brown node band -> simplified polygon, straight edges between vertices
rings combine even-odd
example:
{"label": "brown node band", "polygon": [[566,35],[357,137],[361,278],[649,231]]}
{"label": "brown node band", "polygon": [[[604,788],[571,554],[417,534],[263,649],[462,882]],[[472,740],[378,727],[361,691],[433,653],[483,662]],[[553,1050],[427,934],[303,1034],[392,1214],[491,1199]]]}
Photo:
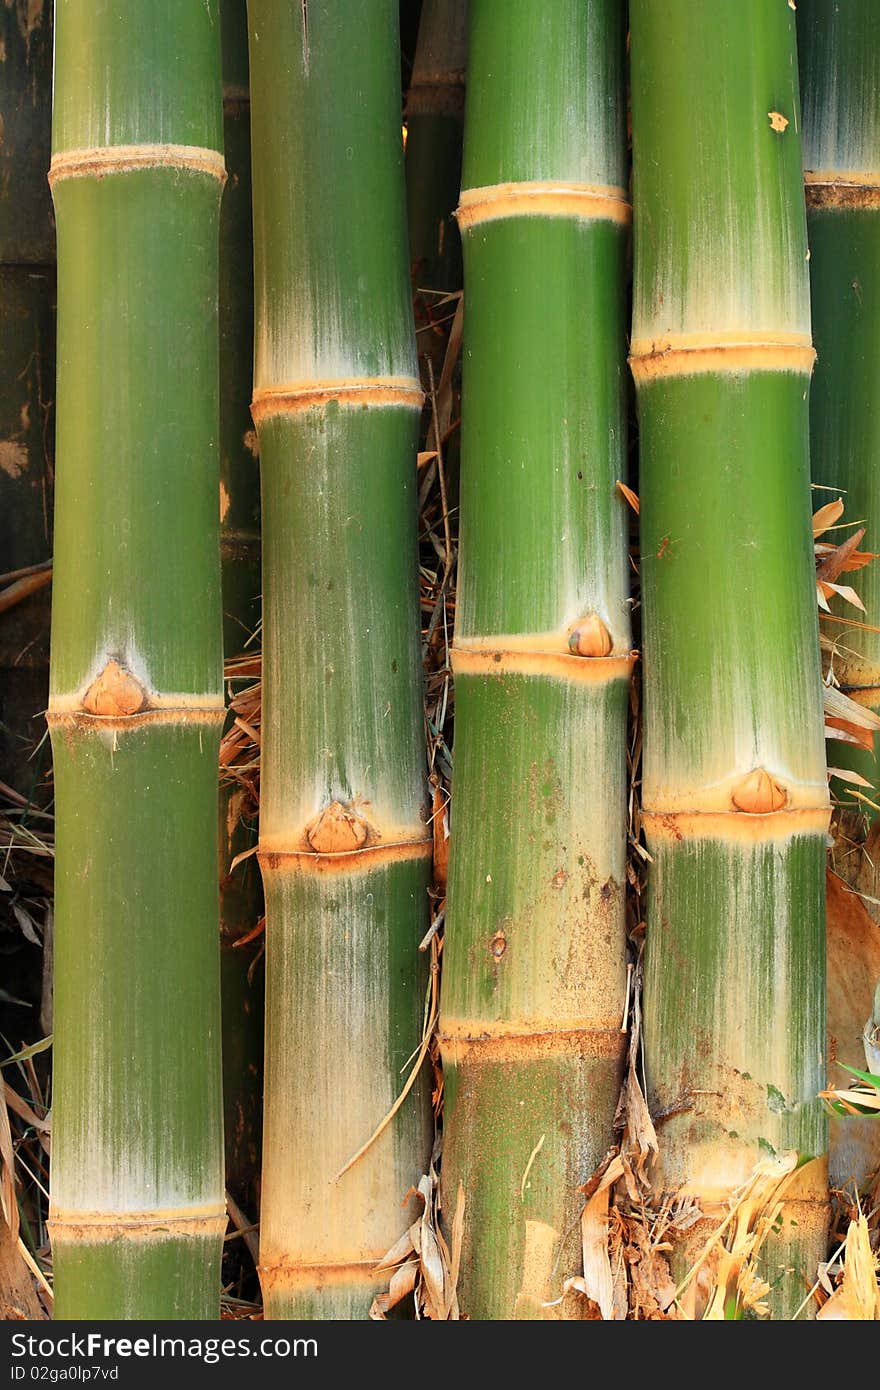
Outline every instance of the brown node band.
{"label": "brown node band", "polygon": [[634,652],[619,656],[585,656],[563,651],[533,651],[487,647],[483,648],[453,646],[451,653],[453,671],[456,676],[476,675],[501,677],[512,675],[543,676],[575,683],[602,684],[621,679],[628,679],[636,657]]}
{"label": "brown node band", "polygon": [[438,1038],[444,1063],[448,1065],[459,1065],[464,1061],[489,1065],[497,1063],[537,1061],[562,1056],[585,1057],[616,1057],[622,1052],[626,1039],[621,1030],[618,1010],[617,1020],[579,1021],[573,1026],[570,1020],[558,1029],[545,1028],[538,1031],[516,1031],[509,1023],[499,1026],[487,1020],[441,1019]]}
{"label": "brown node band", "polygon": [[656,344],[640,341],[634,342],[628,361],[636,385],[663,377],[709,374],[739,374],[755,371],[789,372],[810,375],[817,355],[809,340],[797,335],[775,341],[733,341],[707,334],[689,334],[684,341],[670,340]]}
{"label": "brown node band", "polygon": [[116,1212],[50,1210],[48,1225],[54,1243],[60,1238],[89,1243],[107,1242],[120,1239],[137,1240],[161,1239],[165,1237],[200,1236],[213,1238],[225,1231],[228,1219],[225,1207],[206,1207],[163,1209],[139,1212],[126,1211]]}
{"label": "brown node band", "polygon": [[807,170],[804,175],[806,204],[810,207],[824,209],[864,209],[869,210],[880,208],[880,172],[840,170]]}
{"label": "brown node band", "polygon": [[379,866],[431,857],[433,853],[433,839],[414,839],[368,845],[348,851],[328,852],[267,848],[258,850],[258,861],[263,872],[287,873],[342,874],[358,873]]}
{"label": "brown node band", "polygon": [[687,842],[704,839],[743,844],[755,844],[786,839],[796,835],[826,833],[830,822],[831,804],[820,807],[802,807],[778,810],[762,814],[747,813],[740,810],[680,811],[657,811],[644,808],[641,819],[650,846],[664,842]]}
{"label": "brown node band", "polygon": [[227,176],[223,154],[206,147],[156,143],[157,144],[113,145],[57,152],[53,155],[48,176],[50,187],[62,180],[73,178],[102,178],[107,175],[162,168],[171,168],[209,175],[224,184]]}
{"label": "brown node band", "polygon": [[626,191],[622,187],[558,181],[505,182],[504,183],[463,190],[455,215],[461,232],[485,222],[513,217],[557,217],[591,221],[609,221],[627,226],[631,219],[631,208]]}
{"label": "brown node band", "polygon": [[267,1288],[299,1290],[314,1287],[338,1286],[352,1283],[381,1284],[387,1281],[387,1276],[376,1268],[387,1251],[383,1250],[370,1259],[341,1263],[311,1264],[307,1263],[296,1265],[288,1262],[260,1263],[258,1269],[261,1286],[265,1292]]}
{"label": "brown node band", "polygon": [[352,408],[366,408],[372,406],[390,406],[421,409],[424,396],[420,383],[412,379],[380,378],[347,378],[325,382],[309,382],[273,387],[261,387],[254,391],[251,407],[252,418],[257,426],[267,418],[278,415],[289,415],[306,410],[320,408],[332,403]]}

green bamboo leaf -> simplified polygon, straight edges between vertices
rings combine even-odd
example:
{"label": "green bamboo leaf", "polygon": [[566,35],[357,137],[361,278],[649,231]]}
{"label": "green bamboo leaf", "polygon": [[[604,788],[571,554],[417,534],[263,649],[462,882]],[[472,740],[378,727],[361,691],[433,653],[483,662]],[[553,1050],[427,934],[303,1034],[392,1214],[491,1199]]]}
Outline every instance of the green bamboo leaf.
{"label": "green bamboo leaf", "polygon": [[838,1061],[836,1064],[870,1086],[880,1091],[880,1076],[868,1072],[864,1072],[842,1062]]}
{"label": "green bamboo leaf", "polygon": [[0,1063],[0,1068],[19,1062],[24,1061],[51,1048],[54,1040],[54,1035],[50,1034],[45,1038],[8,1057]]}

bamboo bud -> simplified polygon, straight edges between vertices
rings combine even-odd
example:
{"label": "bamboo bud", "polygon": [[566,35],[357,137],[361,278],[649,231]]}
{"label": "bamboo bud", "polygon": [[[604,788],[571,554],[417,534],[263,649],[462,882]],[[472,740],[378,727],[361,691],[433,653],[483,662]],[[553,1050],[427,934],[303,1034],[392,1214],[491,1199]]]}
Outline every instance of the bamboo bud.
{"label": "bamboo bud", "polygon": [[121,717],[138,713],[148,704],[148,694],[134,676],[116,661],[111,659],[97,678],[88,688],[83,697],[82,706],[84,711],[95,715]]}
{"label": "bamboo bud", "polygon": [[334,801],[313,820],[306,830],[306,837],[310,845],[315,851],[323,854],[344,853],[360,849],[366,843],[371,829],[351,808],[344,807],[340,802]]}
{"label": "bamboo bud", "polygon": [[591,658],[601,658],[609,655],[613,647],[613,640],[607,627],[596,614],[590,614],[579,623],[569,636],[569,649],[573,654]]}
{"label": "bamboo bud", "polygon": [[732,803],[737,810],[752,814],[766,814],[781,810],[788,804],[789,796],[785,788],[763,768],[756,768],[733,789],[731,796]]}

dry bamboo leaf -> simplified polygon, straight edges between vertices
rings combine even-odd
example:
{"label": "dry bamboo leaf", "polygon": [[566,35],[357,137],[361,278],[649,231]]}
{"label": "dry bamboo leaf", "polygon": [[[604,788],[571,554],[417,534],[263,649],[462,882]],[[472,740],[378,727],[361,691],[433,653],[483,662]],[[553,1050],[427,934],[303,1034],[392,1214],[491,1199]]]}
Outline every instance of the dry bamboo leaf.
{"label": "dry bamboo leaf", "polygon": [[8,1083],[4,1083],[6,1102],[9,1108],[39,1133],[46,1134],[50,1133],[51,1127],[50,1120],[39,1118],[32,1109],[11,1087]]}
{"label": "dry bamboo leaf", "polygon": [[525,1194],[528,1183],[528,1178],[534,1163],[544,1144],[546,1138],[546,1134],[542,1134],[536,1143],[531,1152],[522,1176],[520,1190],[521,1200],[525,1202]]}
{"label": "dry bamboo leaf", "polygon": [[432,461],[438,457],[438,452],[434,449],[417,453],[417,469],[420,470],[426,466]]}
{"label": "dry bamboo leaf", "polygon": [[414,1289],[419,1266],[417,1260],[409,1260],[395,1269],[390,1278],[388,1291],[375,1295],[369,1311],[370,1320],[386,1320],[388,1313]]}
{"label": "dry bamboo leaf", "polygon": [[41,947],[42,943],[33,919],[28,912],[17,903],[12,903],[12,910],[24,936],[32,944]]}
{"label": "dry bamboo leaf", "polygon": [[391,1270],[401,1262],[407,1259],[415,1249],[409,1228],[375,1266],[375,1272],[382,1273]]}
{"label": "dry bamboo leaf", "polygon": [[259,846],[255,844],[253,847],[236,855],[230,863],[230,873],[241,863],[245,860],[258,852]]}
{"label": "dry bamboo leaf", "polygon": [[441,786],[438,778],[434,778],[432,804],[433,854],[434,877],[437,888],[442,892],[446,889],[448,871],[449,847],[449,823],[446,797]]}
{"label": "dry bamboo leaf", "polygon": [[610,1188],[625,1172],[622,1156],[617,1155],[609,1163],[598,1186],[584,1206],[581,1217],[581,1228],[583,1263],[583,1293],[597,1304],[603,1320],[614,1320],[614,1286],[608,1246],[608,1231]]}
{"label": "dry bamboo leaf", "polygon": [[773,111],[768,113],[772,130],[778,133],[783,133],[787,128],[790,122],[783,114]]}
{"label": "dry bamboo leaf", "polygon": [[8,1229],[13,1243],[17,1241],[19,1230],[19,1216],[15,1192],[14,1151],[8,1111],[5,1096],[0,1105],[0,1202],[3,1218]]}
{"label": "dry bamboo leaf", "polygon": [[428,1317],[434,1320],[445,1320],[446,1297],[444,1260],[433,1222],[432,1203],[426,1201],[420,1225],[419,1248],[419,1264],[425,1299],[425,1311]]}
{"label": "dry bamboo leaf", "polygon": [[823,701],[826,714],[861,728],[875,730],[880,728],[880,717],[876,713],[852,700],[836,687],[823,683]]}
{"label": "dry bamboo leaf", "polygon": [[456,1289],[461,1253],[464,1216],[464,1190],[460,1187],[452,1231],[452,1251],[447,1247],[437,1220],[438,1181],[433,1159],[429,1171],[421,1177],[417,1188],[408,1193],[422,1200],[422,1212],[376,1266],[378,1273],[392,1272],[388,1290],[375,1296],[369,1315],[375,1320],[383,1320],[388,1311],[410,1292],[414,1293],[416,1317],[434,1320],[460,1320]]}
{"label": "dry bamboo leaf", "polygon": [[834,777],[840,780],[870,789],[873,787],[873,784],[859,774],[847,769],[841,769],[829,766],[827,772],[829,777]]}
{"label": "dry bamboo leaf", "polygon": [[837,521],[843,515],[844,505],[842,499],[838,499],[824,505],[815,512],[812,517],[812,530],[814,538],[820,535]]}
{"label": "dry bamboo leaf", "polygon": [[870,729],[833,716],[826,716],[825,724],[826,738],[840,741],[853,743],[865,748],[869,751],[873,751],[874,741],[874,732]]}
{"label": "dry bamboo leaf", "polygon": [[[839,572],[843,573],[859,571],[880,557],[877,553],[861,551],[854,549],[852,553],[848,555]],[[838,549],[843,550],[844,546]]]}
{"label": "dry bamboo leaf", "polygon": [[861,568],[875,557],[867,552],[859,552],[858,547],[865,534],[865,528],[861,527],[838,546],[820,542],[814,546],[816,555],[821,557],[821,562],[817,567],[817,579],[835,581],[840,573]]}
{"label": "dry bamboo leaf", "polygon": [[465,1193],[463,1185],[460,1180],[457,1194],[456,1207],[453,1219],[452,1232],[452,1244],[450,1258],[448,1307],[447,1318],[459,1320],[459,1311],[457,1297],[457,1288],[463,1244],[465,1208]]}
{"label": "dry bamboo leaf", "polygon": [[703,1247],[702,1251],[676,1291],[679,1295],[702,1274],[706,1285],[704,1320],[725,1320],[732,1301],[740,1311],[744,1306],[744,1298],[751,1298],[753,1310],[761,1303],[755,1262],[759,1251],[777,1219],[782,1206],[781,1199],[798,1166],[798,1155],[793,1151],[759,1160],[748,1179],[730,1199],[728,1213]]}
{"label": "dry bamboo leaf", "polygon": [[639,1187],[646,1189],[649,1185],[647,1165],[659,1151],[656,1131],[638,1079],[637,1064],[641,1025],[641,1005],[642,965],[640,959],[633,974],[631,1020],[627,1067],[615,1116],[615,1127],[622,1128],[621,1146],[627,1190],[632,1201],[639,1200]]}
{"label": "dry bamboo leaf", "polygon": [[676,1292],[669,1265],[664,1253],[653,1241],[650,1233],[640,1218],[628,1223],[627,1264],[631,1283],[630,1296],[635,1320],[651,1320],[678,1319],[682,1316],[676,1304]]}
{"label": "dry bamboo leaf", "polygon": [[817,1319],[836,1320],[880,1320],[880,1291],[877,1280],[877,1261],[872,1249],[868,1224],[863,1212],[859,1212],[858,1219],[850,1222],[846,1236],[843,1278],[839,1286],[817,1314]]}
{"label": "dry bamboo leaf", "polygon": [[616,1209],[612,1209],[609,1213],[608,1249],[612,1275],[612,1320],[625,1320],[628,1312],[627,1279],[627,1272],[624,1251],[624,1237],[623,1228]]}
{"label": "dry bamboo leaf", "polygon": [[441,375],[436,394],[437,431],[442,439],[446,436],[451,423],[453,399],[453,378],[455,366],[460,353],[463,333],[464,305],[464,296],[460,294],[451,326]]}
{"label": "dry bamboo leaf", "polygon": [[872,1088],[864,1087],[853,1087],[848,1089],[838,1089],[832,1088],[818,1092],[820,1098],[831,1103],[838,1102],[848,1114],[857,1115],[862,1115],[874,1110],[880,1114],[880,1092]]}
{"label": "dry bamboo leaf", "polygon": [[621,481],[617,479],[616,486],[617,488],[628,503],[637,516],[640,514],[640,501],[638,495],[625,484]]}
{"label": "dry bamboo leaf", "polygon": [[826,600],[835,594],[865,613],[866,609],[859,595],[851,586],[832,583],[826,580],[817,580],[817,590],[820,596],[819,600],[822,607],[829,611],[827,602],[822,602],[823,595]]}

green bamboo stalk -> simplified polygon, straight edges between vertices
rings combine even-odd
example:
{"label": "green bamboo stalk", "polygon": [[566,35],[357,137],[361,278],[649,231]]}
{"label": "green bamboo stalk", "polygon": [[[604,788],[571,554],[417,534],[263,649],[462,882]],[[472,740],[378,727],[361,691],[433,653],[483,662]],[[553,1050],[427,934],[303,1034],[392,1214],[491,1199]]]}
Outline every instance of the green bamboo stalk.
{"label": "green bamboo stalk", "polygon": [[417,948],[426,924],[431,845],[426,823],[417,601],[414,461],[420,404],[408,286],[396,5],[390,0],[314,0],[304,6],[249,0],[256,305],[254,414],[259,436],[263,498],[264,708],[261,766],[260,857],[267,911],[265,1108],[261,1230],[261,1278],[267,1317],[366,1317],[378,1279],[372,1269],[412,1217],[401,1203],[428,1160],[427,1090],[418,1084],[382,1135],[342,1177],[340,1170],[377,1127],[401,1090],[421,1037],[424,981]]}
{"label": "green bamboo stalk", "polygon": [[184,6],[170,0],[57,0],[56,13],[52,185],[59,235],[58,478],[49,717],[55,768],[57,835],[56,1029],[51,1209],[57,1316],[64,1319],[208,1318],[217,1315],[224,1215],[220,1071],[217,852],[217,747],[222,718],[217,446],[217,241],[223,178],[217,3]]}
{"label": "green bamboo stalk", "polygon": [[[845,502],[845,519],[865,520],[868,550],[875,549],[880,526],[880,479],[876,463],[880,449],[880,407],[875,388],[880,340],[880,53],[876,29],[877,11],[869,0],[851,0],[845,7],[827,0],[803,0],[797,18],[804,130],[803,141],[813,334],[818,356],[810,399],[811,452],[814,483],[839,490]],[[865,605],[866,630],[827,624],[826,635],[836,643],[830,665],[847,696],[880,714],[880,634],[869,630],[880,621],[880,570],[876,562],[863,570],[841,576],[839,582],[852,585]],[[856,848],[877,814],[850,795],[846,782],[834,783],[845,809],[838,815],[842,851],[834,856],[836,870],[867,892],[866,908],[878,920],[878,907],[870,901],[880,886],[873,847],[864,855]],[[833,1187],[854,1182],[864,1189],[880,1160],[880,1129],[870,1120],[831,1120],[830,1174]],[[871,966],[871,939],[863,941],[856,961],[848,914],[830,910],[832,903],[843,905],[837,895],[829,899],[829,952],[836,950],[831,932],[843,931],[838,970],[831,975],[842,1008],[853,1003],[852,975]],[[863,981],[856,1016],[835,1018],[841,1059],[863,1067],[861,1031],[870,1010],[871,980]],[[874,753],[844,742],[832,743],[832,764],[857,771],[874,785],[866,794],[875,801],[880,778],[875,737]],[[859,620],[857,610],[835,604],[835,611]],[[816,492],[820,502],[832,500],[834,493]],[[848,531],[824,539],[845,539]]]}
{"label": "green bamboo stalk", "polygon": [[828,809],[810,519],[807,400],[813,358],[801,172],[794,11],[786,4],[632,0],[631,28],[635,225],[635,271],[632,357],[640,424],[644,678],[643,820],[651,855],[644,1012],[648,1099],[653,1113],[671,1112],[663,1127],[657,1187],[694,1194],[705,1212],[681,1257],[699,1246],[761,1157],[792,1150],[809,1157],[787,1195],[779,1232],[766,1245],[765,1267],[775,1316],[792,1316],[824,1257],[827,1219],[826,1126],[817,1096],[824,1083],[825,1029],[824,861]]}
{"label": "green bamboo stalk", "polygon": [[[873,375],[880,306],[880,112],[876,98],[880,56],[873,34],[876,16],[873,7],[860,0],[843,7],[813,0],[798,17],[801,78],[804,106],[804,156],[813,326],[818,358],[810,405],[811,441],[814,483],[839,490],[845,501],[845,519],[860,520],[867,526],[869,550],[880,503],[880,486],[875,465],[880,439],[880,404],[875,399]],[[827,635],[839,643],[832,659],[834,673],[846,694],[868,708],[880,713],[880,634],[828,624]],[[865,623],[876,626],[880,607],[880,572],[876,564],[840,579],[858,591],[866,608]],[[834,761],[878,783],[877,754],[835,743]],[[858,834],[858,821],[872,814],[868,807],[857,808],[847,827],[847,835]],[[858,620],[861,616],[854,608],[835,604],[835,611]],[[837,786],[845,803],[856,805],[846,786]],[[834,493],[816,493],[820,501],[833,500]]]}
{"label": "green bamboo stalk", "polygon": [[[221,0],[224,130],[224,146],[228,179],[221,207],[219,313],[220,353],[220,539],[225,657],[241,654],[260,621],[259,481],[256,436],[250,416],[253,354],[253,266],[246,0]],[[227,1188],[250,1216],[257,1212],[261,1141],[263,1014],[264,1007],[262,970],[251,971],[263,939],[243,948],[234,944],[253,929],[262,911],[261,879],[253,856],[231,870],[233,860],[256,844],[256,810],[248,789],[233,784],[221,786],[219,816],[223,1085]]]}
{"label": "green bamboo stalk", "polygon": [[[52,45],[52,0],[36,4],[18,1],[0,8],[0,163],[0,569],[4,574],[45,562],[51,558],[52,492],[52,403],[54,387],[55,236],[47,177],[50,148]],[[0,778],[31,795],[43,769],[43,758],[31,760],[47,698],[49,647],[49,573],[30,578],[34,590],[0,615]]]}
{"label": "green bamboo stalk", "polygon": [[453,827],[440,1032],[446,1093],[441,1195],[449,1223],[462,1187],[466,1206],[459,1304],[470,1318],[579,1317],[587,1305],[574,1294],[561,1301],[563,1281],[580,1270],[580,1186],[610,1145],[624,1038],[625,723],[631,656],[624,506],[614,482],[625,473],[625,249],[629,210],[625,188],[623,7],[615,0],[565,0],[550,7],[527,0],[472,0],[463,189],[458,217],[463,232],[466,303],[460,569],[454,650],[456,717]]}
{"label": "green bamboo stalk", "polygon": [[460,189],[464,109],[468,0],[423,0],[412,75],[406,102],[407,139],[405,160],[410,257],[413,282],[419,288],[453,290],[460,288],[462,274],[460,237],[454,215]]}

